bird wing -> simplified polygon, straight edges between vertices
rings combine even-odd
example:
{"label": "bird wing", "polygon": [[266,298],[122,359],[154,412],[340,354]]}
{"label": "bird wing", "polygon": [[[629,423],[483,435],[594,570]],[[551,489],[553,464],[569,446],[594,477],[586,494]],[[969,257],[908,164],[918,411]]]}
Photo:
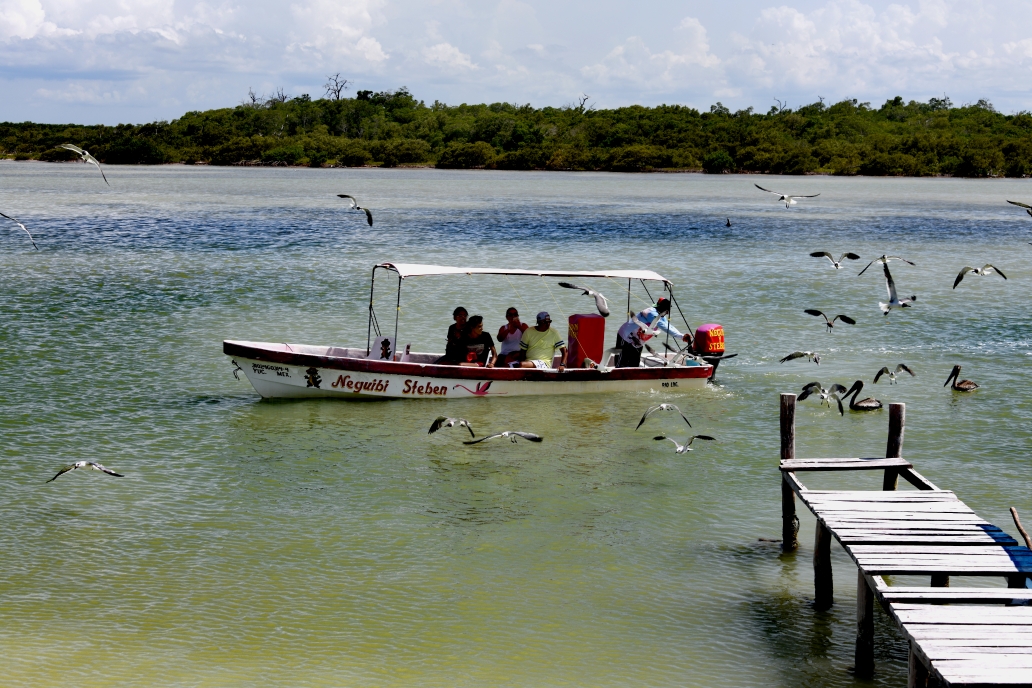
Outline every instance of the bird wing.
{"label": "bird wing", "polygon": [[804,312],[810,315],[820,317],[824,317],[827,322],[828,320],[827,316],[820,311],[816,309],[804,309]]}
{"label": "bird wing", "polygon": [[809,198],[816,197],[820,195],[820,193],[812,195],[792,195],[791,198]]}
{"label": "bird wing", "polygon": [[366,215],[368,225],[371,226],[373,225],[373,217],[371,211],[367,208],[362,208],[362,209]]}
{"label": "bird wing", "polygon": [[792,360],[809,355],[809,352],[795,351],[781,359],[778,363],[783,363],[787,361]]}
{"label": "bird wing", "polygon": [[691,441],[695,439],[705,440],[710,441],[715,441],[716,438],[706,435],[695,435],[689,440]]}
{"label": "bird wing", "polygon": [[83,149],[71,144],[63,144],[58,147],[69,150],[81,155],[85,153]]}
{"label": "bird wing", "polygon": [[469,445],[478,443],[500,437],[504,437],[505,433],[496,433],[479,439],[475,439],[470,441],[464,441],[463,444]]}
{"label": "bird wing", "polygon": [[31,242],[36,250],[39,251],[38,247],[35,243],[33,238],[31,234],[27,229],[24,224],[13,218],[2,213],[0,213],[0,216],[10,220],[19,226],[29,237]]}
{"label": "bird wing", "polygon": [[967,273],[975,271],[975,268],[970,266],[966,266],[958,273],[953,286],[953,290],[959,284]]}
{"label": "bird wing", "polygon": [[51,482],[55,480],[62,475],[77,468],[77,464],[72,464],[67,466],[66,466],[59,471],[55,476],[47,481],[45,482]]}
{"label": "bird wing", "polygon": [[[876,374],[873,381],[874,384],[877,384],[881,376],[888,374],[891,374],[891,372],[887,366],[883,366]],[[897,371],[898,373],[898,366]]]}
{"label": "bird wing", "polygon": [[883,265],[884,277],[885,275],[887,289],[890,301],[898,301],[895,285],[888,267],[888,263],[884,261]]}
{"label": "bird wing", "polygon": [[840,416],[844,416],[844,410],[843,406],[842,401],[837,395],[831,395],[835,400],[837,404],[838,408],[840,412]]}
{"label": "bird wing", "polygon": [[592,291],[592,290],[567,282],[558,282],[558,286],[570,289],[575,289],[583,291],[583,295],[589,295]]}
{"label": "bird wing", "polygon": [[1007,202],[1013,205],[1021,207],[1028,209],[1032,209],[1032,206],[1023,203],[1007,200]]}
{"label": "bird wing", "polygon": [[897,374],[903,371],[907,372],[912,376],[916,377],[916,375],[910,367],[902,363],[897,365],[895,371]]}
{"label": "bird wing", "polygon": [[804,388],[797,398],[798,401],[802,401],[808,398],[814,391],[818,391],[820,389],[819,385],[815,388]]}
{"label": "bird wing", "polygon": [[595,299],[596,307],[600,315],[607,318],[610,314],[610,311],[608,307],[608,303],[605,297],[601,293],[595,292],[591,292]]}
{"label": "bird wing", "polygon": [[779,192],[773,191],[760,186],[758,184],[754,184],[757,188],[766,192],[774,194],[781,196],[784,195]]}
{"label": "bird wing", "polygon": [[836,320],[840,320],[846,324],[855,325],[856,321],[852,318],[842,314],[838,314],[840,315],[836,315],[832,322]]}
{"label": "bird wing", "polygon": [[459,419],[459,425],[467,428],[470,433],[472,438],[475,438],[475,435],[469,422],[464,419]]}
{"label": "bird wing", "polygon": [[84,152],[83,154],[85,157],[85,162],[95,165],[101,173],[104,180],[107,185],[110,186],[110,184],[106,178],[106,176],[98,160],[89,153]]}
{"label": "bird wing", "polygon": [[841,393],[845,393],[849,390],[846,387],[838,383],[834,383],[831,387],[828,391],[829,391],[829,395],[836,395]]}
{"label": "bird wing", "polygon": [[844,259],[855,260],[860,260],[860,255],[850,252],[846,252],[840,257],[838,262],[840,262]]}
{"label": "bird wing", "polygon": [[346,194],[336,194],[341,198],[351,199],[351,208],[357,207],[357,199],[350,195]]}
{"label": "bird wing", "polygon": [[813,391],[814,389],[818,390],[822,388],[821,383],[817,382],[818,381],[813,381],[803,386],[802,391],[806,391],[808,390]]}
{"label": "bird wing", "polygon": [[990,264],[986,264],[982,269],[984,274],[986,274],[986,271],[989,270],[997,272],[1002,278],[1007,279],[1005,274],[997,267]]}
{"label": "bird wing", "polygon": [[533,442],[541,442],[544,440],[541,436],[531,433],[519,431],[512,431],[511,434],[516,435],[523,438]]}
{"label": "bird wing", "polygon": [[432,434],[436,432],[441,429],[445,423],[449,420],[447,417],[441,416],[434,420],[428,431],[428,434]]}
{"label": "bird wing", "polygon": [[89,465],[94,469],[116,477],[125,477],[125,476],[105,467],[99,463],[91,462],[87,465]]}
{"label": "bird wing", "polygon": [[862,276],[867,269],[876,262],[878,262],[877,259],[873,261],[871,261],[859,274],[858,272],[858,276]]}
{"label": "bird wing", "polygon": [[813,252],[809,254],[812,257],[825,257],[834,262],[835,262],[833,257],[831,253],[826,251],[816,251],[818,252]]}
{"label": "bird wing", "polygon": [[916,265],[915,263],[907,259],[897,256],[886,256],[886,264],[890,260],[899,260],[910,265]]}
{"label": "bird wing", "polygon": [[648,408],[641,418],[641,419],[635,429],[636,431],[643,424],[647,417],[657,410],[661,408],[660,406],[654,406]]}
{"label": "bird wing", "polygon": [[677,441],[671,438],[661,435],[653,437],[653,439],[658,441],[665,440],[671,441],[679,451],[682,447]]}

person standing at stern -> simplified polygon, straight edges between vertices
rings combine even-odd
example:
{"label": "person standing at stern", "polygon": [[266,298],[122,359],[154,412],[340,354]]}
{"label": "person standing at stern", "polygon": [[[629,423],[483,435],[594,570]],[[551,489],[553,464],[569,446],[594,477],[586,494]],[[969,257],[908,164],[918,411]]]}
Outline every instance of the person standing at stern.
{"label": "person standing at stern", "polygon": [[524,360],[520,363],[520,367],[527,368],[550,369],[554,355],[557,350],[561,352],[561,361],[558,367],[559,373],[564,371],[567,358],[567,348],[564,341],[555,330],[551,328],[551,319],[548,312],[542,311],[537,314],[537,327],[527,329],[521,337],[520,348],[524,355]]}
{"label": "person standing at stern", "polygon": [[671,302],[665,298],[661,298],[654,307],[647,308],[641,311],[619,328],[616,341],[616,348],[621,349],[620,359],[618,367],[638,367],[644,342],[651,338],[655,334],[649,334],[648,330],[664,332],[687,343],[691,341],[691,335],[681,333],[669,323],[668,318],[671,308]]}

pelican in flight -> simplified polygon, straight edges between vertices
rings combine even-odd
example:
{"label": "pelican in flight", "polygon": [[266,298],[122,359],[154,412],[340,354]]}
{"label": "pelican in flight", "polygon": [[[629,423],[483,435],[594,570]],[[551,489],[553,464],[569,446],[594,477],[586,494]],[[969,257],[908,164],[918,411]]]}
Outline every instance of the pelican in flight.
{"label": "pelican in flight", "polygon": [[1027,213],[1032,217],[1032,206],[1023,203],[1007,200],[1007,202],[1013,205],[1020,207],[1025,208]]}
{"label": "pelican in flight", "polygon": [[98,463],[89,461],[78,461],[61,469],[55,476],[46,482],[52,482],[65,473],[78,469],[88,467],[115,477],[126,477]]}
{"label": "pelican in flight", "polygon": [[836,401],[841,416],[845,414],[840,395],[848,391],[843,385],[837,383],[826,389],[820,383],[815,381],[804,386],[801,393],[798,397],[798,401],[802,401],[815,394],[819,397],[819,403],[826,404],[830,407],[832,398]]}
{"label": "pelican in flight", "polygon": [[963,279],[968,272],[981,276],[985,276],[995,272],[1001,276],[1005,280],[1007,279],[1006,275],[998,268],[990,264],[986,264],[981,269],[968,266],[963,267],[957,276],[952,289],[955,289]]}
{"label": "pelican in flight", "polygon": [[832,264],[835,269],[842,269],[842,264],[841,263],[844,259],[855,260],[859,260],[860,256],[851,252],[845,252],[836,260],[830,252],[825,251],[811,252],[809,256],[819,258],[826,257]]}
{"label": "pelican in flight", "polygon": [[19,226],[29,237],[32,244],[37,251],[39,250],[31,234],[24,224],[13,218],[3,213],[0,213],[0,217],[3,217],[13,222]]}
{"label": "pelican in flight", "polygon": [[955,365],[952,370],[950,375],[943,387],[948,386],[952,380],[951,390],[966,392],[973,391],[979,387],[979,385],[969,379],[958,380],[958,377],[961,370],[961,365]]}
{"label": "pelican in flight", "polygon": [[807,195],[790,195],[770,190],[755,184],[756,188],[769,193],[779,196],[778,201],[781,202],[785,202],[787,208],[797,203],[795,199],[802,198],[811,198],[819,196],[821,194]]}
{"label": "pelican in flight", "polygon": [[804,357],[809,361],[812,361],[819,366],[821,358],[820,354],[816,352],[806,351],[795,351],[786,356],[779,361],[779,363],[783,363],[787,361],[793,360]]}
{"label": "pelican in flight", "polygon": [[857,397],[865,384],[860,380],[857,380],[850,389],[846,391],[843,398],[849,399],[849,407],[851,411],[869,411],[881,409],[883,405],[881,402],[873,398],[867,398],[857,401]]}
{"label": "pelican in flight", "polygon": [[583,295],[592,296],[595,301],[597,310],[602,317],[608,317],[610,313],[607,300],[602,294],[589,288],[581,287],[568,282],[558,282],[559,286],[569,289],[581,290]]}
{"label": "pelican in flight", "polygon": [[96,165],[101,174],[106,184],[110,185],[102,169],[98,160],[87,151],[72,144],[63,144],[58,147],[72,151],[80,155],[82,162]]}
{"label": "pelican in flight", "polygon": [[371,211],[367,208],[359,206],[356,199],[352,196],[347,194],[338,194],[338,197],[350,200],[350,208],[354,210],[360,210],[364,212],[367,218],[367,222],[369,226],[373,226],[373,217]]}
{"label": "pelican in flight", "polygon": [[897,381],[897,376],[902,372],[908,373],[912,376],[916,377],[916,375],[911,368],[906,365],[907,364],[900,363],[892,370],[886,366],[881,368],[876,374],[872,383],[877,384],[880,378],[884,375],[888,375],[891,384],[895,384]]}
{"label": "pelican in flight", "polygon": [[884,262],[883,267],[889,299],[888,303],[879,302],[879,306],[883,313],[887,316],[892,308],[905,308],[912,307],[913,302],[917,299],[916,295],[912,295],[906,299],[899,299],[897,295],[896,287],[889,270],[887,262]]}
{"label": "pelican in flight", "polygon": [[846,324],[855,325],[856,321],[850,317],[842,314],[835,315],[833,318],[829,319],[828,316],[821,311],[816,309],[805,309],[804,312],[815,317],[823,317],[826,322],[827,331],[829,332],[833,329],[835,321],[840,320]]}
{"label": "pelican in flight", "polygon": [[672,438],[667,437],[663,435],[653,437],[653,439],[658,441],[667,440],[671,441],[676,447],[675,453],[682,454],[693,450],[691,445],[695,439],[714,441],[714,437],[706,435],[694,435],[688,438],[686,444],[682,445]]}
{"label": "pelican in flight", "polygon": [[444,427],[466,427],[469,431],[472,438],[476,438],[470,424],[466,419],[460,418],[452,418],[440,416],[432,423],[427,434],[433,434]]}
{"label": "pelican in flight", "polygon": [[542,442],[543,438],[536,434],[519,431],[505,431],[503,432],[494,434],[470,441],[464,441],[463,444],[470,445],[497,438],[509,438],[512,443],[516,443],[519,436],[532,442]]}
{"label": "pelican in flight", "polygon": [[648,408],[642,417],[635,429],[636,430],[641,427],[641,426],[649,416],[658,411],[676,411],[688,425],[690,427],[692,427],[690,422],[680,409],[676,405],[668,403],[662,403]]}
{"label": "pelican in flight", "polygon": [[870,262],[857,276],[862,276],[866,271],[866,270],[876,263],[880,263],[886,265],[893,260],[899,260],[912,266],[916,264],[915,263],[904,258],[896,256],[881,255],[882,256]]}

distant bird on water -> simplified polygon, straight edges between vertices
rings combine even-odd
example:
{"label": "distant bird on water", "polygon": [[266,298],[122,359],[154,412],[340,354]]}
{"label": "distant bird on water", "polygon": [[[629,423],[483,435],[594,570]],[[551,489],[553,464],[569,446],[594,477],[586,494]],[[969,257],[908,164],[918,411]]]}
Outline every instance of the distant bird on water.
{"label": "distant bird on water", "polygon": [[32,244],[37,251],[39,250],[31,234],[24,224],[13,218],[3,213],[0,213],[0,217],[3,217],[13,222],[19,226],[29,237]]}
{"label": "distant bird on water", "polygon": [[770,190],[755,184],[756,188],[769,193],[779,196],[778,201],[782,201],[786,203],[786,208],[796,204],[796,199],[801,198],[811,198],[819,196],[821,194],[807,195],[790,195]]}
{"label": "distant bird on water", "polygon": [[433,434],[445,427],[453,427],[457,426],[462,427],[466,427],[470,433],[472,438],[476,438],[470,424],[466,419],[460,418],[451,418],[440,416],[433,422],[428,431],[428,434]]}
{"label": "distant bird on water", "polygon": [[897,383],[897,376],[902,372],[908,373],[912,376],[916,376],[912,369],[903,363],[900,363],[892,370],[886,366],[881,368],[876,374],[872,383],[877,384],[880,378],[884,375],[888,375],[891,384]]}
{"label": "distant bird on water", "polygon": [[852,325],[856,325],[856,321],[850,317],[842,314],[835,315],[833,318],[829,319],[828,316],[821,311],[816,309],[804,309],[804,312],[815,317],[823,317],[826,322],[827,331],[829,332],[833,329],[835,321],[840,320],[844,323]]}
{"label": "distant bird on water", "polygon": [[46,482],[52,482],[65,473],[78,469],[88,467],[115,477],[125,477],[125,476],[105,467],[101,464],[89,461],[79,461],[61,469],[55,476]]}
{"label": "distant bird on water", "polygon": [[732,225],[729,218],[727,218],[725,227],[732,227]]}
{"label": "distant bird on water", "polygon": [[851,252],[845,252],[836,260],[830,252],[824,251],[819,251],[808,254],[812,257],[826,257],[832,264],[835,269],[843,269],[841,263],[844,259],[855,260],[859,260],[860,256]]}
{"label": "distant bird on water", "polygon": [[968,272],[981,276],[985,276],[995,272],[1001,276],[1005,280],[1007,279],[1006,275],[998,268],[990,264],[986,264],[981,268],[976,268],[969,266],[964,266],[957,276],[952,289],[955,289],[963,279]]}
{"label": "distant bird on water", "polygon": [[542,442],[543,438],[536,434],[519,431],[505,431],[503,432],[494,434],[470,441],[464,441],[463,444],[470,445],[486,441],[497,438],[509,438],[512,443],[516,443],[518,436],[532,442]]}
{"label": "distant bird on water", "polygon": [[72,151],[78,154],[83,162],[86,163],[95,165],[101,173],[104,180],[109,187],[110,183],[106,180],[106,176],[103,171],[98,160],[87,151],[72,144],[63,144],[58,147]]}
{"label": "distant bird on water", "polygon": [[812,361],[819,366],[821,358],[820,353],[808,351],[795,351],[786,356],[779,361],[779,363],[783,363],[792,360],[805,357],[808,361]]}
{"label": "distant bird on water", "polygon": [[337,194],[341,198],[350,199],[350,208],[356,210],[361,210],[366,214],[368,226],[373,226],[373,217],[371,211],[358,205],[357,200],[353,196],[346,194]]}
{"label": "distant bird on water", "polygon": [[706,435],[694,435],[688,438],[686,444],[682,445],[672,438],[667,437],[663,435],[653,437],[653,439],[658,441],[667,440],[672,442],[675,446],[675,453],[682,454],[693,450],[691,445],[695,439],[711,441],[715,441],[714,437]]}
{"label": "distant bird on water", "polygon": [[592,296],[595,301],[597,310],[602,317],[608,317],[610,313],[607,300],[602,294],[589,288],[581,287],[568,282],[559,282],[558,285],[564,288],[571,289],[581,290],[583,295]]}
{"label": "distant bird on water", "polygon": [[648,408],[642,417],[635,429],[636,430],[641,427],[641,426],[649,416],[658,411],[676,411],[685,421],[689,427],[692,427],[690,422],[680,409],[676,405],[668,403],[662,403]]}
{"label": "distant bird on water", "polygon": [[895,256],[882,255],[882,256],[870,262],[858,275],[859,277],[866,272],[866,270],[876,263],[880,263],[884,265],[893,260],[898,260],[913,266],[915,263],[907,259],[901,257]]}
{"label": "distant bird on water", "polygon": [[913,303],[917,298],[915,294],[906,299],[898,299],[896,287],[888,267],[887,262],[883,262],[883,268],[889,299],[888,303],[879,302],[879,306],[883,313],[887,316],[892,308],[911,308]]}
{"label": "distant bird on water", "polygon": [[967,392],[973,391],[979,387],[976,383],[968,379],[958,380],[958,377],[961,370],[961,365],[955,365],[952,370],[950,375],[943,387],[948,386],[952,380],[951,390]]}

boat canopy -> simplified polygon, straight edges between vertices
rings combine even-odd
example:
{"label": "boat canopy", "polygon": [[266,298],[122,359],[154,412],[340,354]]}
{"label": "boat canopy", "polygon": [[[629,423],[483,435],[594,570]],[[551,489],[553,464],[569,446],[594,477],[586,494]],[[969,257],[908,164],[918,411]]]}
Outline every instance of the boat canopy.
{"label": "boat canopy", "polygon": [[654,271],[648,270],[573,271],[551,270],[536,270],[457,267],[422,264],[383,263],[375,267],[394,271],[403,279],[408,277],[423,276],[466,274],[470,275],[474,274],[553,277],[587,277],[633,279],[658,281],[669,284],[668,280]]}

